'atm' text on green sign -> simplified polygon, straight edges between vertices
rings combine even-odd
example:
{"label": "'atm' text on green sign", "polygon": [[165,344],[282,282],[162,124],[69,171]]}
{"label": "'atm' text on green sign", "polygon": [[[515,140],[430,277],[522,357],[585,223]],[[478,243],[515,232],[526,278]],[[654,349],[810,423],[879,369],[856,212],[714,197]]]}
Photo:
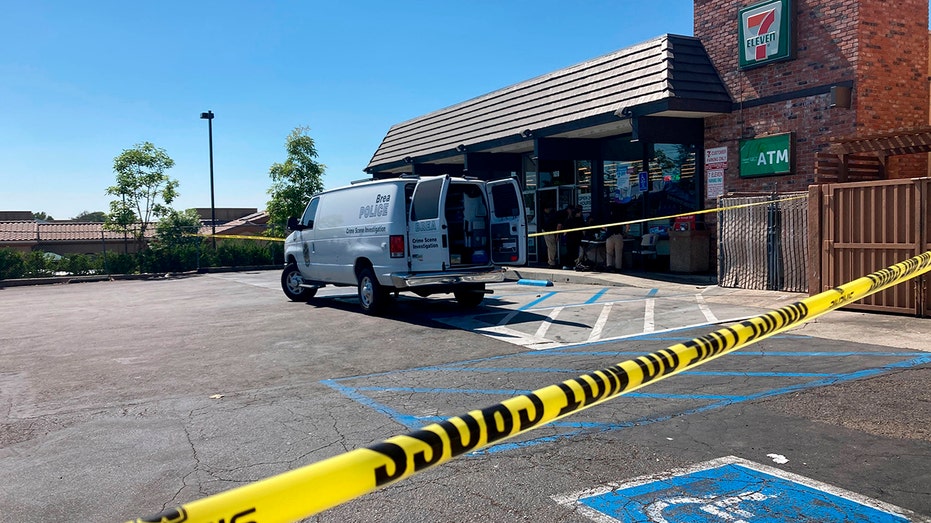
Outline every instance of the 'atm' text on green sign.
{"label": "'atm' text on green sign", "polygon": [[788,133],[766,137],[740,141],[740,177],[766,176],[770,175],[787,174],[792,171],[792,133]]}

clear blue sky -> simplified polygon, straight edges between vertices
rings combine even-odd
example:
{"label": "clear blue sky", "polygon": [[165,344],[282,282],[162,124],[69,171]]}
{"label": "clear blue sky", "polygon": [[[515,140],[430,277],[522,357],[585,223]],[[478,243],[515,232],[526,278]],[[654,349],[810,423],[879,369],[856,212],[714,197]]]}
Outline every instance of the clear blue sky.
{"label": "clear blue sky", "polygon": [[108,211],[110,198],[104,190],[114,183],[113,157],[146,140],[167,151],[177,164],[167,173],[181,184],[174,208],[210,207],[208,128],[200,113],[211,109],[216,115],[213,127],[216,207],[265,207],[271,164],[285,160],[284,141],[296,126],[308,126],[326,170],[325,186],[336,187],[366,176],[362,171],[391,125],[667,33],[692,35],[693,0],[507,0],[435,1],[305,0],[260,2],[162,0],[157,2],[32,0],[3,3],[0,33],[0,210],[44,211],[57,219],[69,219],[84,211]]}

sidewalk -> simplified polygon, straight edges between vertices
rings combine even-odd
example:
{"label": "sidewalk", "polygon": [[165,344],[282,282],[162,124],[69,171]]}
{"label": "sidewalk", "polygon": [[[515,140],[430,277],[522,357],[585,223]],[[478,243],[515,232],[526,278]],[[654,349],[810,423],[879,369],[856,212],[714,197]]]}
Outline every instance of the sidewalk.
{"label": "sidewalk", "polygon": [[572,283],[623,286],[650,287],[660,284],[675,284],[695,286],[713,286],[717,284],[717,276],[713,274],[687,274],[648,272],[644,271],[602,272],[597,270],[583,271],[577,271],[573,269],[554,269],[543,267],[525,266],[527,267],[507,268],[506,278],[512,280],[526,279],[539,280],[547,280],[560,283]]}
{"label": "sidewalk", "polygon": [[[636,271],[617,273],[567,270],[529,267],[507,268],[506,279],[512,281],[523,279],[552,281],[554,285],[565,284],[580,284],[610,286],[625,286],[659,290],[659,300],[665,294],[698,293],[708,304],[721,303],[745,306],[749,315],[767,312],[808,297],[807,293],[730,288],[718,286],[716,276],[707,274],[701,275],[643,272]],[[859,344],[870,344],[883,348],[910,349],[931,352],[931,347],[927,342],[928,334],[931,330],[931,319],[883,313],[853,311],[840,308],[790,329],[792,333]]]}

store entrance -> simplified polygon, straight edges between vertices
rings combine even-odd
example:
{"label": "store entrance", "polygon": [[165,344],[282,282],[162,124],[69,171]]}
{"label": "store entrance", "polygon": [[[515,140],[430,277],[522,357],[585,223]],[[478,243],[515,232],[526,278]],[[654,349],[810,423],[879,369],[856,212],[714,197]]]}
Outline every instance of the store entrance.
{"label": "store entrance", "polygon": [[[557,213],[565,209],[567,205],[575,205],[577,202],[577,188],[572,185],[565,185],[537,189],[538,212],[542,213],[547,206],[551,206]],[[537,260],[541,260],[545,262],[547,259],[546,243],[541,239],[537,244]],[[559,260],[561,261],[567,259],[564,242],[559,242],[560,249]]]}
{"label": "store entrance", "polygon": [[542,188],[537,190],[538,209],[542,210],[548,204],[554,208],[557,212],[563,210],[568,204],[576,205],[577,191],[575,186],[556,186],[554,187]]}

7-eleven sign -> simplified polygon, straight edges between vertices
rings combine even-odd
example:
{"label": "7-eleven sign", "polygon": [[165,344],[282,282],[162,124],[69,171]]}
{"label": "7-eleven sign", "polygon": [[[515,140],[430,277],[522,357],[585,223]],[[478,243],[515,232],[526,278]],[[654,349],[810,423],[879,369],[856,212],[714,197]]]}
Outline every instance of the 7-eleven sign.
{"label": "7-eleven sign", "polygon": [[739,52],[739,60],[740,68],[744,69],[761,65],[766,63],[793,58],[795,49],[795,40],[793,32],[793,25],[794,14],[790,0],[773,0],[741,9],[739,13],[739,40],[741,48]]}

